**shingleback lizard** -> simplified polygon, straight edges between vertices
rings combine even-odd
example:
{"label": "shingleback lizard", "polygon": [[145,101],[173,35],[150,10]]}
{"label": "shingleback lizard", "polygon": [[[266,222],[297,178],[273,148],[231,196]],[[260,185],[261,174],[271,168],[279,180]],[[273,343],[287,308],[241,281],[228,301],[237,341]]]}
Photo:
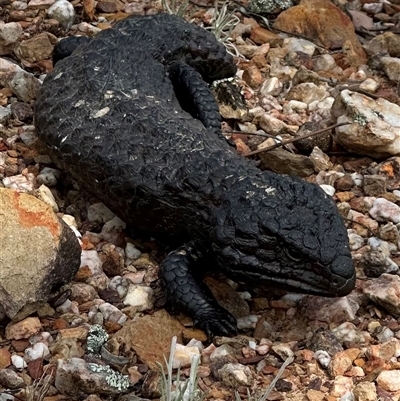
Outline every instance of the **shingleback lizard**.
{"label": "shingleback lizard", "polygon": [[55,162],[78,182],[80,186],[97,197],[126,222],[175,247],[161,263],[161,277],[169,299],[190,313],[195,323],[210,335],[235,333],[236,320],[212,298],[209,292],[195,277],[195,271],[217,270],[250,287],[274,286],[293,291],[328,296],[344,296],[354,288],[355,278],[346,229],[333,201],[320,187],[297,178],[259,170],[252,161],[238,155],[219,132],[220,114],[206,82],[234,75],[236,68],[232,58],[210,32],[175,16],[161,14],[142,17],[132,16],[88,40],[61,42],[55,51],[56,67],[45,79],[36,103],[35,116],[37,130]]}

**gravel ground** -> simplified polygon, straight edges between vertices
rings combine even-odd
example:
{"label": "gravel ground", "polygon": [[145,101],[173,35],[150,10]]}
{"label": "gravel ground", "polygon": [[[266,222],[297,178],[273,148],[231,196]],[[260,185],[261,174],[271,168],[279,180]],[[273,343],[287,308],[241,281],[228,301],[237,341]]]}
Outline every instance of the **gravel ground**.
{"label": "gravel ground", "polygon": [[[184,378],[189,376],[191,355],[200,355],[199,386],[209,400],[232,400],[236,389],[241,398],[261,396],[277,377],[267,400],[349,401],[400,400],[400,279],[399,275],[400,255],[400,4],[397,0],[382,2],[312,0],[286,10],[289,2],[269,2],[270,30],[259,16],[265,1],[243,4],[257,14],[238,12],[230,20],[233,30],[220,35],[237,59],[239,70],[235,82],[223,82],[213,87],[224,119],[223,132],[234,140],[242,157],[257,157],[261,168],[297,175],[322,186],[335,200],[347,226],[358,278],[356,289],[347,297],[336,299],[290,294],[252,294],[223,277],[208,276],[205,280],[221,303],[237,317],[241,334],[234,338],[216,338],[211,345],[203,333],[193,328],[189,318],[167,313],[158,277],[159,263],[168,250],[161,244],[137,234],[96,199],[87,196],[55,167],[36,138],[32,120],[35,93],[46,73],[52,70],[51,53],[58,38],[75,34],[91,36],[130,14],[148,14],[162,11],[162,2],[110,0],[104,1],[0,0],[0,186],[32,194],[47,203],[74,231],[81,241],[82,259],[76,278],[32,315],[15,324],[6,318],[0,321],[0,400],[128,400],[160,397],[158,365],[168,353],[172,336],[178,336],[175,363]],[[184,17],[206,26],[213,25],[213,2],[189,3]]]}

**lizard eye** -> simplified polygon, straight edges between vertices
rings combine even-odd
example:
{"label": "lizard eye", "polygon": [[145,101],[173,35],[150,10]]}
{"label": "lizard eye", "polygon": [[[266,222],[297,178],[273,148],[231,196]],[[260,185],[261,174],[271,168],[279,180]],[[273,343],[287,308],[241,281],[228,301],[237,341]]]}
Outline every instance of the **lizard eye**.
{"label": "lizard eye", "polygon": [[293,261],[298,262],[302,260],[303,259],[303,255],[298,251],[294,249],[288,248],[284,250],[287,257]]}

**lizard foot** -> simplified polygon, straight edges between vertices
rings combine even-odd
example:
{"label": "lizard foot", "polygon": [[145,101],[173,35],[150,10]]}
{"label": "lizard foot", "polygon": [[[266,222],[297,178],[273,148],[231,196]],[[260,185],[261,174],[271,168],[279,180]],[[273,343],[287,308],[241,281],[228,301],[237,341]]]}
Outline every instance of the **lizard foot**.
{"label": "lizard foot", "polygon": [[237,326],[236,319],[225,309],[220,307],[216,308],[209,306],[207,306],[201,310],[194,315],[194,325],[205,331],[207,335],[210,339],[216,335],[223,336],[235,335],[237,332]]}

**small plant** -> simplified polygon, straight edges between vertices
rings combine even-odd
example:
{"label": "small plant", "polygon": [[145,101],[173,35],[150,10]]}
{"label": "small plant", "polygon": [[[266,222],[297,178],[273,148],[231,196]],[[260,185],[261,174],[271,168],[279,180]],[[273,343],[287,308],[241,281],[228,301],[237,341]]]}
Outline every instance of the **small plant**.
{"label": "small plant", "polygon": [[52,375],[46,375],[47,367],[44,367],[43,373],[39,379],[34,380],[33,385],[27,386],[26,391],[26,401],[43,401],[47,394],[49,390],[52,380]]}
{"label": "small plant", "polygon": [[199,356],[193,356],[192,358],[189,379],[181,382],[180,375],[180,368],[177,369],[176,380],[173,384],[172,376],[173,378],[173,362],[177,339],[175,335],[172,339],[171,344],[169,360],[164,357],[166,368],[166,373],[162,364],[158,364],[161,371],[161,394],[162,392],[161,401],[202,401],[204,398],[204,394],[198,388],[198,381],[197,372],[199,364]]}
{"label": "small plant", "polygon": [[216,36],[217,40],[224,44],[228,51],[231,55],[239,57],[243,57],[240,53],[236,47],[232,42],[230,35],[232,31],[235,27],[241,20],[233,13],[228,11],[228,2],[225,2],[219,10],[218,7],[218,0],[216,0],[214,8],[214,14],[211,21],[211,26],[205,28],[210,31]]}
{"label": "small plant", "polygon": [[183,2],[178,7],[176,0],[162,0],[162,4],[163,10],[169,13],[170,14],[174,14],[182,18],[183,18],[189,4],[189,0],[187,0]]}

